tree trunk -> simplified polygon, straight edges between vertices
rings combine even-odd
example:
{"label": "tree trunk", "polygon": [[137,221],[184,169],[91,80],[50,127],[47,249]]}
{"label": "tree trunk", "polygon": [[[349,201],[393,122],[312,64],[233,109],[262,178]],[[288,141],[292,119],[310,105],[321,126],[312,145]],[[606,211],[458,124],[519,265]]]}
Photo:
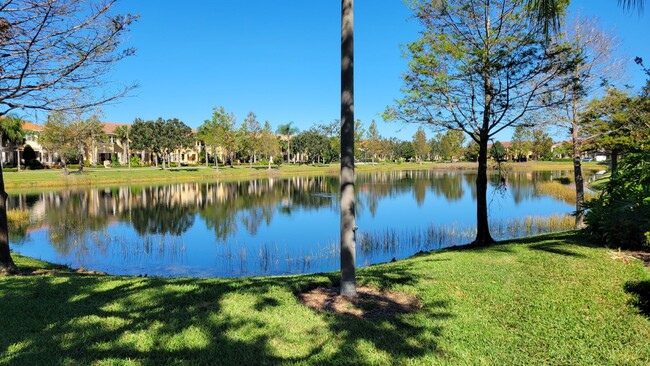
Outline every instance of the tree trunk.
{"label": "tree trunk", "polygon": [[355,187],[354,164],[354,65],[353,26],[354,0],[342,0],[341,19],[342,26],[341,33],[341,162],[340,189],[341,193],[340,216],[340,228],[341,248],[340,252],[341,268],[341,278],[340,295],[345,296],[356,296],[356,277],[355,270],[356,252],[355,233],[356,229],[355,222]]}
{"label": "tree trunk", "polygon": [[18,272],[18,269],[11,256],[9,245],[8,225],[6,201],[7,201],[7,195],[4,186],[3,174],[1,164],[0,167],[0,273],[5,273],[14,274]]}
{"label": "tree trunk", "polygon": [[575,124],[572,132],[573,152],[574,175],[576,194],[576,207],[574,228],[578,229],[583,227],[584,211],[583,207],[584,199],[584,182],[581,167],[581,142],[579,141],[578,128]]}
{"label": "tree trunk", "polygon": [[84,165],[84,158],[83,147],[79,153],[79,158],[78,171],[79,173],[83,173]]}
{"label": "tree trunk", "polygon": [[65,159],[62,158],[61,161],[62,164],[64,169],[64,176],[68,176],[67,164],[65,160]]}
{"label": "tree trunk", "polygon": [[20,150],[20,146],[18,146],[17,149],[17,171],[20,172],[21,170],[21,165]]}
{"label": "tree trunk", "polygon": [[3,133],[0,132],[0,168],[1,170],[4,166],[4,162],[3,145]]}
{"label": "tree trunk", "polygon": [[612,149],[611,154],[611,175],[613,175],[617,172],[618,160],[619,149]]}
{"label": "tree trunk", "polygon": [[215,162],[215,166],[217,174],[219,172],[219,168],[218,157],[216,153],[214,157]]}
{"label": "tree trunk", "polygon": [[488,141],[487,136],[481,136],[479,145],[478,164],[478,173],[476,182],[477,194],[477,235],[472,245],[483,246],[495,243],[495,240],[491,236],[489,228],[487,205],[487,171]]}
{"label": "tree trunk", "polygon": [[127,136],[127,153],[128,169],[131,170],[131,165],[130,148],[130,143]]}

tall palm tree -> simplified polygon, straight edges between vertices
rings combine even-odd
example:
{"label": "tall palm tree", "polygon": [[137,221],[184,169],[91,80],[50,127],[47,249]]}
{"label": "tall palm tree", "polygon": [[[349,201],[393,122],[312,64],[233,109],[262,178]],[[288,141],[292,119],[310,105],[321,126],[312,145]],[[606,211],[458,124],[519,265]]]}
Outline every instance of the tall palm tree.
{"label": "tall palm tree", "polygon": [[341,270],[341,278],[340,295],[345,296],[356,296],[356,287],[355,264],[356,256],[355,229],[355,197],[354,156],[354,47],[353,39],[354,31],[354,0],[342,0],[341,18],[342,22],[341,37],[341,174],[340,178],[341,202],[340,206]]}
{"label": "tall palm tree", "polygon": [[293,122],[289,122],[289,123],[281,125],[279,125],[276,131],[276,133],[283,135],[287,138],[287,163],[290,163],[290,140],[292,135],[296,134],[299,130],[297,127],[292,126]]}

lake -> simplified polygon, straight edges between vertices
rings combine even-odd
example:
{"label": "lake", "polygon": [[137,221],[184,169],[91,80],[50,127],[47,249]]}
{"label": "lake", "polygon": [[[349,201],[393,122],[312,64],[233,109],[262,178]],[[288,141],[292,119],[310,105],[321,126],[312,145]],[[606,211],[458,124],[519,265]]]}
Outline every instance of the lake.
{"label": "lake", "polygon": [[[197,183],[101,188],[78,188],[8,196],[8,208],[29,209],[30,226],[11,230],[10,243],[12,250],[24,255],[77,268],[128,275],[230,277],[324,272],[339,270],[339,232],[338,177],[317,176],[313,177],[271,178],[229,182]],[[460,171],[397,171],[357,175],[357,266],[363,266],[408,257],[418,252],[469,243],[474,238],[475,210],[475,173]],[[558,228],[543,226],[544,218],[554,215],[558,221],[574,210],[573,205],[539,193],[536,187],[539,183],[570,176],[571,172],[517,172],[506,175],[505,186],[498,186],[499,177],[492,176],[488,194],[489,214],[493,237],[501,239],[550,231]]]}

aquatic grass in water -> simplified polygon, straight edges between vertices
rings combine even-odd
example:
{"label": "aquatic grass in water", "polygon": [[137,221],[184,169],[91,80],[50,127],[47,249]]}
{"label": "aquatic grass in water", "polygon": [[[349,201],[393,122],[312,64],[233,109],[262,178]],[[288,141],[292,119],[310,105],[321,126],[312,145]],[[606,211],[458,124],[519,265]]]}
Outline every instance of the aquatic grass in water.
{"label": "aquatic grass in water", "polygon": [[[538,182],[535,187],[535,192],[539,195],[546,195],[550,196],[567,203],[571,204],[575,204],[576,197],[575,186],[574,184],[564,184],[558,181],[549,181],[547,182]],[[585,200],[588,201],[594,198],[594,194],[589,191],[585,191]]]}
{"label": "aquatic grass in water", "polygon": [[[432,225],[424,229],[418,228],[390,229],[371,232],[358,232],[356,237],[358,266],[364,266],[382,261],[408,257],[421,251],[429,251],[471,243],[476,234],[476,226],[456,224],[454,225]],[[340,252],[339,242],[332,241],[325,244],[317,244],[314,249],[301,251],[296,254],[271,242],[262,243],[256,250],[258,255],[253,257],[247,256],[247,245],[242,243],[226,245],[219,256],[228,263],[227,268],[233,268],[231,260],[237,257],[240,270],[257,268],[264,273],[304,273],[323,268],[337,269]],[[571,215],[553,215],[548,217],[530,216],[517,219],[494,220],[489,227],[495,240],[501,240],[573,229],[574,219]]]}

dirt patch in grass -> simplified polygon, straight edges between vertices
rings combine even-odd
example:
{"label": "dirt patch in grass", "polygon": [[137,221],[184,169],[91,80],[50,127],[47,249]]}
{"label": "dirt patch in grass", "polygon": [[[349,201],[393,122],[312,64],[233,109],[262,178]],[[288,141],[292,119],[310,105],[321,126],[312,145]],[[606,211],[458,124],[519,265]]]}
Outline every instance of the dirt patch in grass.
{"label": "dirt patch in grass", "polygon": [[623,251],[619,249],[618,251],[611,251],[610,254],[611,257],[618,260],[621,260],[627,264],[629,262],[629,258],[635,258],[641,260],[645,266],[650,268],[650,251],[636,250],[623,250]]}
{"label": "dirt patch in grass", "polygon": [[628,251],[627,254],[644,262],[644,264],[648,267],[650,267],[650,252],[646,251]]}
{"label": "dirt patch in grass", "polygon": [[316,288],[297,295],[301,303],[317,311],[349,316],[365,319],[392,317],[399,314],[414,312],[422,308],[422,304],[417,297],[411,294],[396,292],[385,292],[372,288],[364,286],[357,286],[357,297],[348,297],[339,295],[339,287]]}

